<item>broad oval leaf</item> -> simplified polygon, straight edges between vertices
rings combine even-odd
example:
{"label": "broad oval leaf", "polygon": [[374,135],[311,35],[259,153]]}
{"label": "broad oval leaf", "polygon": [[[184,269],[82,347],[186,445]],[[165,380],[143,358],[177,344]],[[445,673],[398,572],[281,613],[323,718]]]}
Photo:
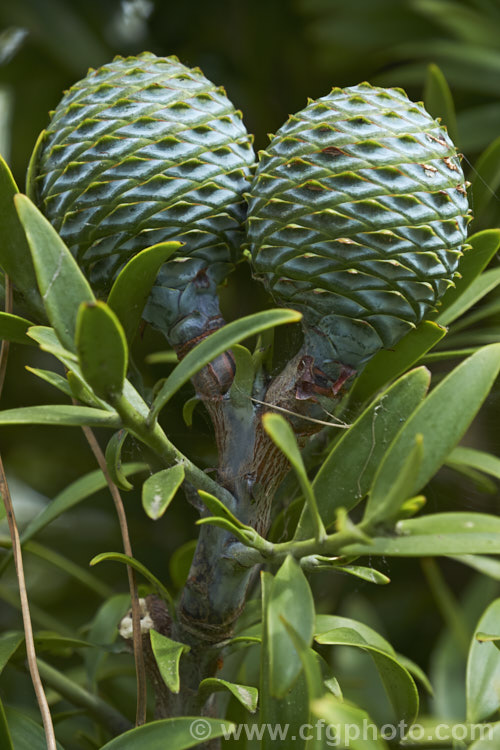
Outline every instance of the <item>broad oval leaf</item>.
{"label": "broad oval leaf", "polygon": [[500,695],[497,688],[500,681],[500,652],[492,642],[480,642],[475,638],[478,632],[498,632],[500,619],[500,599],[496,599],[485,611],[478,622],[472,639],[468,657],[466,679],[467,713],[467,720],[471,722],[481,722],[492,716],[500,707]]}
{"label": "broad oval leaf", "polygon": [[17,195],[15,201],[17,211],[25,232],[31,252],[39,288],[47,315],[62,344],[71,351],[75,350],[74,338],[78,308],[82,302],[96,302],[93,293],[86,279],[69,250],[56,231],[34,204],[26,196]]}
{"label": "broad oval leaf", "polygon": [[39,295],[36,276],[27,239],[14,205],[14,198],[19,192],[11,172],[4,159],[0,156],[0,228],[1,232],[0,251],[0,265],[12,280],[15,286],[19,290],[27,304],[38,315],[44,317],[43,305]]}
{"label": "broad oval leaf", "polygon": [[343,627],[339,627],[317,636],[314,638],[318,643],[326,645],[344,645],[359,648],[368,652],[373,659],[391,702],[396,712],[398,719],[403,719],[411,724],[417,716],[419,707],[418,692],[414,681],[407,669],[400,664],[396,656],[388,653],[384,650],[378,648],[365,640],[357,630]]}
{"label": "broad oval leaf", "polygon": [[[322,465],[313,482],[313,487],[321,516],[326,527],[335,522],[337,509],[344,506],[348,511],[361,501],[370,487],[372,480],[389,445],[426,394],[430,379],[430,373],[426,368],[420,367],[404,375],[382,394],[368,407],[348,430],[344,432]],[[314,531],[307,506],[302,513],[295,537],[299,539],[309,538]]]}
{"label": "broad oval leaf", "polygon": [[203,717],[179,717],[154,721],[137,728],[128,731],[102,746],[101,750],[154,750],[185,750],[197,746],[202,742],[229,734],[234,726],[231,722]]}
{"label": "broad oval leaf", "polygon": [[193,348],[174,369],[167,378],[153,403],[150,414],[150,421],[154,421],[161,410],[172,396],[195,374],[211,361],[240,341],[274,326],[296,322],[301,319],[301,314],[293,310],[283,309],[274,309],[253,314],[227,324],[206,338]]}
{"label": "broad oval leaf", "polygon": [[206,678],[200,683],[198,693],[201,701],[204,703],[210,694],[214,692],[228,692],[251,713],[255,712],[257,708],[258,696],[258,692],[257,688],[231,682],[218,678]]}
{"label": "broad oval leaf", "polygon": [[107,302],[120,321],[129,346],[137,333],[143,310],[161,265],[183,244],[179,242],[163,242],[146,248],[130,259],[120,272],[113,284]]}
{"label": "broad oval leaf", "polygon": [[295,650],[282,618],[297,632],[307,646],[311,645],[313,635],[315,614],[313,597],[308,583],[300,567],[292,557],[287,557],[274,578],[268,603],[267,624],[269,643],[270,677],[270,691],[277,698],[284,697],[293,684],[302,667],[300,657]]}
{"label": "broad oval leaf", "polygon": [[190,647],[185,644],[175,641],[151,629],[150,634],[151,645],[159,671],[168,689],[173,693],[178,693],[180,689],[180,684],[179,665],[182,654],[189,651]]}
{"label": "broad oval leaf", "polygon": [[422,489],[443,464],[449,454],[463,436],[488,394],[500,370],[500,344],[494,344],[483,348],[463,362],[438,384],[412,414],[395,439],[385,456],[374,480],[374,487],[378,483],[387,487],[397,475],[406,458],[413,448],[417,434],[423,435],[423,448],[421,464],[417,475],[408,487],[409,496],[416,495]]}
{"label": "broad oval leaf", "polygon": [[33,325],[30,321],[16,315],[4,312],[0,312],[0,340],[6,340],[15,343],[34,346],[34,342],[27,334],[28,329]]}
{"label": "broad oval leaf", "polygon": [[128,347],[123,329],[117,317],[105,303],[99,301],[94,303],[83,303],[80,307],[78,314],[75,339],[82,374],[97,396],[109,402],[115,401],[122,393],[125,380],[128,362]]}
{"label": "broad oval leaf", "polygon": [[142,501],[143,507],[147,515],[153,520],[157,520],[164,514],[184,480],[185,472],[183,466],[179,464],[156,473],[148,478],[143,484],[142,493]]}

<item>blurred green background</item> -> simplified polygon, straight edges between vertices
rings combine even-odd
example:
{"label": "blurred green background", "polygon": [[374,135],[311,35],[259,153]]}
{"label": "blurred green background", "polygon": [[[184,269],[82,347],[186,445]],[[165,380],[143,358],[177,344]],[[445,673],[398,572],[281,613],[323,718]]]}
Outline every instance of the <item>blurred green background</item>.
{"label": "blurred green background", "polygon": [[[406,88],[410,97],[421,101],[429,62],[438,63],[451,86],[457,110],[458,145],[471,164],[500,133],[500,1],[491,0],[201,0],[174,3],[165,0],[5,0],[0,5],[0,150],[11,166],[21,190],[31,150],[65,88],[117,54],[130,55],[146,49],[160,55],[176,55],[188,66],[200,66],[208,78],[225,86],[229,96],[243,112],[248,131],[255,133],[256,148],[263,148],[289,114],[305,106],[307,97],[322,97],[333,86],[355,85],[361,81]],[[444,627],[418,564],[411,561],[382,561],[382,569],[394,582],[382,590],[339,576],[319,576],[313,580],[324,611],[341,611],[371,622],[390,638],[397,650],[410,655],[425,669],[445,655],[439,650],[430,658]],[[21,527],[46,501],[95,464],[82,434],[76,429],[22,427],[1,431],[0,448],[13,484],[12,489]],[[110,497],[103,491],[59,520],[39,540],[85,567],[91,557],[101,551],[122,549]],[[125,494],[135,556],[169,584],[168,560],[176,546],[194,537],[195,512],[178,496],[164,519],[154,523],[143,514],[138,490]],[[68,574],[27,555],[30,600],[69,628],[83,628],[101,603],[99,597],[74,581]],[[1,408],[59,401],[60,394],[25,370],[23,364],[50,369],[52,358],[13,346]],[[494,483],[480,484],[445,470],[431,485],[427,494],[431,510],[455,508],[495,511],[500,496]],[[205,468],[214,468],[216,460],[209,421],[202,408],[196,410],[192,429],[187,428],[181,418],[182,402],[192,394],[187,387],[163,417],[172,440]],[[253,285],[247,268],[240,269],[223,295],[228,317],[237,317],[267,303],[263,293]],[[462,595],[469,584],[474,587],[469,610],[472,623],[499,585],[495,582],[475,583],[470,571],[448,560],[443,567],[457,595]],[[490,397],[489,406],[468,442],[498,454],[500,401],[498,393]],[[16,583],[12,573],[0,581],[0,630],[20,627],[20,616],[15,606]],[[14,668],[9,668],[1,694],[11,702],[33,706],[32,695]],[[108,563],[96,571],[114,591],[127,591],[124,568]],[[136,346],[135,359],[141,364],[148,352],[166,347],[158,335],[148,329]],[[165,375],[165,366],[143,366],[148,385]],[[367,665],[355,666],[347,659],[348,680],[354,684]],[[493,196],[489,225],[498,226],[500,200]],[[127,441],[124,460],[141,458],[139,447]],[[445,688],[436,697],[446,713]],[[500,182],[500,171],[491,178],[494,190]],[[371,696],[373,714],[377,713],[377,696]]]}

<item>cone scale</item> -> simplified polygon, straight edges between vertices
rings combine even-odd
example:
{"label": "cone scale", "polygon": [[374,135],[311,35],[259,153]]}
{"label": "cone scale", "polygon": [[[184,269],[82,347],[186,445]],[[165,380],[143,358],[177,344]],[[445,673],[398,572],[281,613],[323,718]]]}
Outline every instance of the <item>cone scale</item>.
{"label": "cone scale", "polygon": [[[242,226],[246,211],[243,192],[248,189],[250,170],[254,160],[251,137],[223,88],[213,85],[197,68],[189,69],[174,57],[160,58],[147,52],[137,57],[119,58],[88,75],[69,89],[57,107],[35,151],[30,165],[29,193],[64,239],[94,288],[103,297],[122,266],[137,252],[160,241],[178,240],[184,243],[179,253],[162,267],[144,316],[176,342],[200,334],[204,326],[215,327],[220,324],[216,289],[240,258]],[[179,321],[189,316],[188,331],[178,331]],[[193,321],[193,311],[199,309],[200,320]]]}

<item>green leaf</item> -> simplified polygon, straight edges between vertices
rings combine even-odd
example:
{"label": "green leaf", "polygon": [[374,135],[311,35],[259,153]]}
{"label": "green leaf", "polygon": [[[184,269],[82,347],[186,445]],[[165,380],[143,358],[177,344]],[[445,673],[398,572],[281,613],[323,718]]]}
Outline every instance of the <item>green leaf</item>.
{"label": "green leaf", "polygon": [[468,239],[469,248],[460,259],[458,270],[460,277],[454,277],[454,286],[450,286],[439,302],[438,315],[443,313],[455,302],[486,267],[495,255],[500,246],[500,229],[493,228],[484,230],[475,234]]}
{"label": "green leaf", "polygon": [[117,414],[109,411],[82,406],[58,405],[42,405],[23,407],[0,411],[0,426],[5,425],[32,424],[63,426],[78,426],[105,427],[116,429],[121,428],[121,421]]}
{"label": "green leaf", "polygon": [[30,251],[24,231],[14,206],[14,196],[19,192],[9,168],[0,155],[0,227],[1,231],[0,252],[0,265],[12,280],[15,286],[20,292],[28,305],[38,314],[43,313],[43,306],[38,291],[37,282]]}
{"label": "green leaf", "polygon": [[309,516],[312,522],[315,537],[317,541],[323,540],[326,534],[321,517],[318,510],[316,499],[301,456],[294,433],[290,425],[281,415],[273,413],[265,413],[261,419],[265,430],[277,446],[285,455],[295,472],[309,508]]}
{"label": "green leaf", "polygon": [[[25,713],[6,705],[5,712],[12,740],[13,745],[16,750],[47,750],[47,744],[44,730],[42,726],[38,724]],[[57,741],[57,750],[63,750],[62,745]]]}
{"label": "green leaf", "polygon": [[145,361],[149,364],[177,364],[179,361],[177,354],[174,350],[166,350],[152,353],[146,356]]}
{"label": "green leaf", "polygon": [[5,750],[14,750],[14,747],[12,743],[12,740],[8,726],[7,719],[3,705],[0,699],[0,746]]}
{"label": "green leaf", "polygon": [[500,599],[496,599],[485,611],[478,622],[472,639],[468,658],[466,680],[467,710],[467,720],[474,723],[484,721],[494,714],[500,707],[500,694],[497,688],[500,681],[500,653],[492,642],[479,642],[476,638],[478,632],[497,632],[500,620]]}
{"label": "green leaf", "polygon": [[447,326],[461,316],[484,297],[495,289],[500,283],[500,268],[493,268],[485,271],[477,277],[472,282],[465,290],[444,312],[440,313],[437,321],[440,325]]}
{"label": "green leaf", "polygon": [[174,551],[171,556],[169,562],[169,574],[175,588],[179,590],[183,587],[188,577],[190,569],[197,543],[196,538],[183,544]]}
{"label": "green leaf", "polygon": [[413,723],[418,713],[418,692],[412,677],[406,668],[401,665],[395,656],[391,655],[368,642],[355,630],[348,628],[340,627],[314,637],[318,643],[326,645],[345,645],[359,648],[368,652],[374,661],[390,700],[396,712],[398,720],[403,718],[406,722]]}
{"label": "green leaf", "polygon": [[415,557],[420,556],[434,556],[470,554],[500,554],[500,518],[486,514],[472,513],[437,513],[419,518],[399,521],[395,527],[396,536],[372,537],[369,544],[349,544],[341,550],[343,555],[378,555]]}
{"label": "green leaf", "polygon": [[122,553],[108,552],[104,552],[93,557],[89,564],[93,566],[104,561],[114,561],[122,563],[131,567],[142,575],[150,583],[169,606],[172,612],[174,611],[173,601],[169,592],[159,579],[152,573],[141,563],[137,560]]}
{"label": "green leaf", "polygon": [[419,470],[416,476],[407,486],[408,496],[416,495],[434,475],[463,436],[489,392],[500,370],[500,343],[483,348],[463,362],[438,384],[411,415],[397,436],[383,459],[374,482],[388,487],[414,446],[417,435],[423,435],[423,452]]}
{"label": "green leaf", "polygon": [[26,370],[58,389],[58,390],[71,398],[73,394],[67,380],[58,373],[52,371],[33,368],[26,366]]}
{"label": "green leaf", "polygon": [[246,708],[250,713],[254,713],[257,708],[258,696],[258,692],[257,688],[230,682],[219,678],[206,678],[200,683],[198,693],[201,701],[203,704],[211,693],[218,692],[228,692],[234,696],[238,702]]}
{"label": "green leaf", "polygon": [[302,666],[305,675],[310,701],[322,697],[325,691],[323,680],[317,654],[313,649],[308,646],[293,627],[282,616],[282,621],[296,651],[300,658]]}
{"label": "green leaf", "polygon": [[15,199],[15,204],[31,250],[33,262],[43,303],[49,319],[63,345],[71,351],[75,351],[74,340],[78,307],[83,302],[95,302],[94,295],[85,277],[80,270],[71,253],[50,223],[26,196],[18,195]]}
{"label": "green leaf", "polygon": [[[107,487],[107,482],[101,470],[97,469],[77,479],[56,496],[39,514],[28,523],[21,535],[21,542],[25,543],[62,514],[97,492]],[[148,470],[148,465],[144,463],[130,463],[122,465],[122,472],[127,476]]]}
{"label": "green leaf", "polygon": [[306,570],[321,570],[330,571],[336,573],[352,575],[353,576],[372,583],[384,585],[390,583],[390,579],[385,575],[379,571],[371,567],[360,566],[356,565],[348,565],[339,563],[338,557],[334,557],[330,558],[322,555],[313,555],[313,556],[302,558],[300,561],[302,567]]}
{"label": "green leaf", "polygon": [[125,430],[120,430],[112,436],[106,447],[105,456],[108,471],[113,482],[121,489],[127,491],[133,489],[133,485],[129,482],[122,469],[121,454],[123,445],[129,433]]}
{"label": "green leaf", "polygon": [[317,615],[315,625],[315,639],[319,636],[332,630],[341,628],[353,630],[366,642],[370,644],[379,650],[384,651],[395,657],[396,655],[392,646],[387,640],[371,627],[357,620],[351,618],[335,615]]}
{"label": "green leaf", "polygon": [[374,482],[369,494],[362,523],[367,523],[370,527],[378,523],[395,520],[399,516],[402,505],[413,494],[412,489],[415,484],[423,458],[423,436],[417,433],[413,447],[405,458],[397,474],[389,476],[388,472],[378,472],[375,477]]}
{"label": "green leaf", "polygon": [[260,312],[229,323],[203,340],[191,350],[175,368],[168,377],[154,401],[151,409],[150,420],[154,422],[161,410],[172,396],[195,374],[211,361],[240,341],[273,326],[296,322],[302,318],[299,312],[286,309],[279,309]]}
{"label": "green leaf", "polygon": [[435,118],[441,118],[443,124],[447,129],[451,139],[456,144],[458,144],[458,134],[455,109],[452,94],[445,78],[442,72],[438,66],[432,63],[427,67],[427,74],[424,91],[424,102],[426,110]]}
{"label": "green leaf", "polygon": [[13,632],[6,632],[0,635],[0,674],[13,655],[24,641],[24,633],[19,631]]}
{"label": "green leaf", "polygon": [[396,656],[400,665],[407,669],[407,670],[416,680],[420,682],[430,696],[433,696],[433,688],[429,679],[420,666],[404,655],[397,653]]}
{"label": "green leaf", "polygon": [[130,594],[116,594],[105,601],[98,609],[91,622],[87,635],[89,640],[93,643],[101,644],[104,648],[84,651],[83,655],[88,683],[93,692],[97,692],[97,677],[99,668],[108,656],[107,646],[111,646],[117,638],[119,624],[130,608]]}
{"label": "green leaf", "polygon": [[354,383],[350,396],[351,403],[362,403],[370,398],[383,386],[408,370],[443,338],[447,330],[442,326],[432,321],[423,321],[417,328],[409,332],[394,348],[378,352],[368,363]]}
{"label": "green leaf", "polygon": [[179,665],[182,654],[189,651],[190,647],[185,644],[175,641],[151,629],[150,634],[151,645],[159,671],[168,689],[173,693],[178,693],[180,689],[180,684]]}
{"label": "green leaf", "polygon": [[194,410],[198,404],[202,403],[201,399],[195,395],[187,400],[183,405],[182,414],[186,426],[191,427],[192,423]]}
{"label": "green leaf", "polygon": [[251,409],[252,407],[250,399],[252,391],[255,376],[254,361],[251,353],[247,348],[237,344],[232,347],[232,352],[235,362],[236,370],[234,379],[230,389],[230,399],[235,408],[244,408]]}
{"label": "green leaf", "polygon": [[85,381],[80,373],[73,370],[67,370],[67,380],[70,390],[72,399],[80,403],[103,409],[111,409],[110,405],[103,400],[97,397]]}
{"label": "green leaf", "polygon": [[308,647],[312,641],[315,615],[313,598],[308,582],[296,561],[292,557],[287,557],[274,578],[269,601],[267,622],[269,642],[270,676],[270,691],[275,697],[283,698],[292,686],[302,668],[300,658],[294,648],[289,635],[283,623],[282,617],[296,630]]}
{"label": "green leaf", "polygon": [[[283,699],[276,699],[271,692],[271,640],[269,624],[270,616],[270,601],[274,584],[273,578],[270,573],[264,572],[261,575],[262,605],[262,637],[260,671],[260,684],[259,691],[260,713],[259,717],[260,723],[272,726],[288,723],[290,727],[290,734],[298,734],[299,727],[309,721],[309,697],[304,673],[299,674],[291,689]],[[283,740],[271,737],[269,733],[265,731],[261,744],[260,750],[303,750],[304,742],[297,741],[293,742],[290,738]],[[289,647],[291,647],[291,639],[285,634],[289,639]],[[283,628],[284,627],[282,619],[280,622]]]}
{"label": "green leaf", "polygon": [[[365,711],[346,701],[342,702],[331,694],[326,696],[313,702],[311,707],[314,715],[320,719],[324,720],[329,726],[338,727],[340,731],[340,736],[336,735],[335,740],[339,747],[347,746],[352,750],[387,750],[388,746],[381,737],[374,738],[370,732],[366,732],[366,726],[373,726],[370,716]],[[353,731],[355,727],[357,731]]]}
{"label": "green leaf", "polygon": [[454,555],[451,558],[474,569],[495,580],[500,581],[500,560],[482,555]]}
{"label": "green leaf", "polygon": [[142,501],[143,507],[147,515],[153,520],[157,520],[164,514],[184,480],[185,472],[183,466],[179,464],[156,473],[148,478],[143,485],[142,492]]}
{"label": "green leaf", "polygon": [[234,726],[231,722],[203,717],[179,717],[154,721],[124,733],[102,746],[101,750],[154,750],[184,750],[198,745],[202,742],[229,734]]}
{"label": "green leaf", "polygon": [[78,312],[75,341],[82,373],[85,379],[97,396],[109,402],[115,401],[122,393],[126,375],[128,362],[128,350],[127,343],[123,329],[116,315],[105,303],[99,301],[94,303],[82,303]]}
{"label": "green leaf", "polygon": [[500,458],[486,452],[462,446],[457,446],[449,455],[446,462],[449,466],[461,465],[476,469],[500,480]]}
{"label": "green leaf", "polygon": [[475,220],[480,220],[500,186],[500,136],[488,146],[475,163],[471,181],[471,189]]}
{"label": "green leaf", "polygon": [[33,324],[24,318],[4,312],[0,312],[0,339],[10,341],[10,342],[33,346],[34,344],[32,339],[27,336],[27,331]]}
{"label": "green leaf", "polygon": [[[107,585],[98,578],[89,572],[87,568],[79,565],[72,560],[49,548],[35,542],[30,541],[23,544],[23,548],[26,552],[32,554],[56,567],[66,576],[70,576],[103,598],[110,597],[111,590]],[[11,551],[11,539],[7,538],[5,546]],[[4,546],[4,542],[0,537],[0,546]]]}
{"label": "green leaf", "polygon": [[128,344],[131,344],[137,332],[140,322],[143,310],[159,270],[163,263],[183,244],[179,242],[163,242],[144,249],[129,260],[120,272],[113,284],[108,298],[107,303],[116,315],[122,325]]}
{"label": "green leaf", "polygon": [[227,520],[240,529],[244,529],[248,528],[232,513],[230,509],[225,506],[218,498],[203,490],[198,490],[198,494],[205,505],[214,516],[215,517],[219,517]]}
{"label": "green leaf", "polygon": [[[484,729],[484,735],[469,745],[468,750],[497,750],[500,743],[500,721],[491,725],[481,725],[478,727],[472,727],[473,730]],[[476,738],[476,733],[474,733],[473,738]]]}
{"label": "green leaf", "polygon": [[[409,372],[398,380],[369,406],[349,429],[344,432],[322,465],[313,482],[313,487],[317,501],[319,511],[326,527],[335,522],[337,509],[344,506],[348,511],[361,501],[370,487],[372,480],[389,445],[414,410],[424,397],[429,384],[430,373],[422,367]],[[295,538],[304,539],[311,537],[314,530],[306,507],[299,522]]]}
{"label": "green leaf", "polygon": [[28,330],[27,335],[35,341],[43,351],[49,352],[64,363],[68,362],[70,366],[77,361],[77,357],[74,353],[63,347],[54,329],[46,326],[33,326]]}

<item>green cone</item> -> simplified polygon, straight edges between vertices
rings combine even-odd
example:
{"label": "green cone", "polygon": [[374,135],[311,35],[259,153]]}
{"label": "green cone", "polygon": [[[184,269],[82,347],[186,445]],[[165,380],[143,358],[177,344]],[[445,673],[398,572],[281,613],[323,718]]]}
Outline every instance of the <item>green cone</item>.
{"label": "green cone", "polygon": [[189,69],[174,57],[160,58],[146,52],[138,57],[119,58],[88,75],[69,89],[53,113],[49,125],[35,151],[30,168],[30,195],[62,236],[98,294],[107,291],[120,267],[133,255],[156,242],[178,239],[186,244],[179,253],[163,267],[152,297],[150,316],[162,327],[162,314],[171,320],[188,311],[190,303],[183,303],[178,294],[202,275],[201,288],[209,288],[211,296],[239,258],[242,227],[246,209],[242,193],[247,190],[254,157],[252,140],[224,90],[208,81],[198,68]]}
{"label": "green cone", "polygon": [[339,362],[358,370],[379,348],[392,346],[431,310],[452,282],[466,239],[469,214],[465,180],[457,153],[445,129],[427,113],[422,105],[411,102],[401,89],[383,89],[364,83],[344,90],[336,89],[289,118],[260,155],[260,162],[250,190],[247,232],[256,275],[262,279],[277,303],[299,309],[304,315],[306,337],[316,349],[320,347],[324,361]]}

